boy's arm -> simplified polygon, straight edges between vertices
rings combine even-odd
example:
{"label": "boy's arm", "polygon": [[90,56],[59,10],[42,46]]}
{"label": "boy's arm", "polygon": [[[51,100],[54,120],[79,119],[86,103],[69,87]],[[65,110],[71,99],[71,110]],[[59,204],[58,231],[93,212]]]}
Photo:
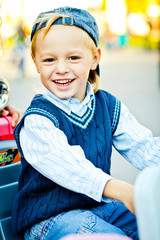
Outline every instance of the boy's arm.
{"label": "boy's arm", "polygon": [[114,179],[109,180],[106,184],[104,188],[103,195],[105,197],[107,197],[115,199],[120,201],[134,214],[135,214],[134,205],[134,189],[133,185],[130,184],[121,180],[116,179],[112,178]]}
{"label": "boy's arm", "polygon": [[132,115],[124,104],[121,104],[121,112],[119,122],[116,130],[113,136],[113,145],[119,153],[135,167],[141,170],[142,170],[147,167],[156,166],[154,165],[160,164],[160,137],[153,137],[152,132],[137,121],[133,115]]}

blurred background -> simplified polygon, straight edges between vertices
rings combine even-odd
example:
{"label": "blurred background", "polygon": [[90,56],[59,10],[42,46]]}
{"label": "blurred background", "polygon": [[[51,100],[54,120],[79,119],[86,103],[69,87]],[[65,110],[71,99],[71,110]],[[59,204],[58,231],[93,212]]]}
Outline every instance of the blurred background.
{"label": "blurred background", "polygon": [[[47,0],[43,1],[35,0],[0,0],[0,12],[2,20],[1,31],[0,64],[0,75],[8,80],[11,88],[10,100],[10,104],[19,109],[24,111],[37,91],[42,90],[42,86],[34,65],[30,56],[30,35],[32,24],[37,16],[40,12],[50,10],[56,7],[65,6],[71,6],[86,9],[95,17],[99,27],[100,35],[100,42],[99,44],[102,49],[102,57],[100,66],[101,70],[101,88],[108,91],[124,102],[140,123],[152,130],[154,136],[160,136],[160,58],[159,54],[160,46],[160,0],[83,0],[79,1],[73,0]],[[139,171],[133,167],[114,150],[112,164],[112,175],[127,181],[133,184]]]}

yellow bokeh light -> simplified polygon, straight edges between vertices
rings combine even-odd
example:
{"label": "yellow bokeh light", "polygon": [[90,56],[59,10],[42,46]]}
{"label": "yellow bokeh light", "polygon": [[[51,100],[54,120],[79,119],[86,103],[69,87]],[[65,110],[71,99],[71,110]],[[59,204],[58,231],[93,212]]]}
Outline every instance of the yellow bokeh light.
{"label": "yellow bokeh light", "polygon": [[126,19],[127,9],[124,0],[105,0],[107,1],[106,18],[109,25],[110,31],[116,34],[121,35],[125,34],[126,32]]}
{"label": "yellow bokeh light", "polygon": [[159,6],[155,4],[151,4],[147,7],[147,11],[146,12],[149,17],[159,17],[160,15],[160,6]]}
{"label": "yellow bokeh light", "polygon": [[130,30],[130,33],[133,35],[141,36],[145,36],[149,34],[150,28],[148,24],[146,22],[144,18],[144,16],[145,15],[136,13],[131,13],[128,17],[127,19],[127,23]]}

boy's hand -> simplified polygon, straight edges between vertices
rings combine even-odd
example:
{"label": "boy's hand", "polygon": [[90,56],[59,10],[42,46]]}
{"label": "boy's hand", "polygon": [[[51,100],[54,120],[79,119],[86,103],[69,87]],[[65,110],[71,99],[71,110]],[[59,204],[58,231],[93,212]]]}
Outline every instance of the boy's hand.
{"label": "boy's hand", "polygon": [[133,185],[130,184],[121,180],[115,179],[114,178],[110,180],[106,183],[103,193],[103,195],[106,197],[112,198],[120,201],[134,214],[135,214],[134,201],[134,189]]}
{"label": "boy's hand", "polygon": [[122,200],[121,200],[128,209],[134,214],[135,214],[134,199],[134,188],[131,184],[125,183],[124,195],[122,196]]}
{"label": "boy's hand", "polygon": [[15,127],[20,120],[23,114],[21,111],[17,110],[11,106],[7,105],[9,106],[7,106],[3,109],[1,111],[1,116],[5,116],[10,115],[12,116],[12,127]]}

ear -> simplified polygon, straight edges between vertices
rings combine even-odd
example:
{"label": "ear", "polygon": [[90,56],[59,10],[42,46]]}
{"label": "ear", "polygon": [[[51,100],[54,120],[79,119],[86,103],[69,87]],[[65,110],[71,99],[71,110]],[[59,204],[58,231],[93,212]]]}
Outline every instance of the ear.
{"label": "ear", "polygon": [[36,67],[38,73],[40,73],[38,65],[34,56],[31,54],[32,59]]}
{"label": "ear", "polygon": [[101,57],[101,49],[99,48],[97,48],[95,55],[93,57],[93,62],[91,66],[91,70],[95,70],[97,67],[100,61]]}

